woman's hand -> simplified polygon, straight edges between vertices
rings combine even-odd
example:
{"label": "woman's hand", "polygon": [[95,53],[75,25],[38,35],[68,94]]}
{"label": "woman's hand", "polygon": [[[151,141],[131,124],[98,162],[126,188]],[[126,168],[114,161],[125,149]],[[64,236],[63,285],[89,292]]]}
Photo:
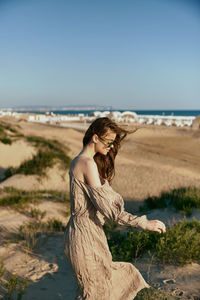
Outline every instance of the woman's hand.
{"label": "woman's hand", "polygon": [[158,220],[148,220],[146,228],[148,230],[155,231],[159,233],[163,233],[166,232],[166,228],[164,223]]}

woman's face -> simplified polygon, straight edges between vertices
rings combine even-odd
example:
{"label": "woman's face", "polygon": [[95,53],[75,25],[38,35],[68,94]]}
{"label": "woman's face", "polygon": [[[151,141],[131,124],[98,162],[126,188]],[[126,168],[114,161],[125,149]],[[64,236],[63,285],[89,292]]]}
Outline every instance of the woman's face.
{"label": "woman's face", "polygon": [[116,137],[116,133],[110,130],[110,129],[102,136],[98,136],[97,134],[97,141],[95,145],[95,151],[100,153],[104,155],[108,155],[107,154],[113,146],[113,143]]}

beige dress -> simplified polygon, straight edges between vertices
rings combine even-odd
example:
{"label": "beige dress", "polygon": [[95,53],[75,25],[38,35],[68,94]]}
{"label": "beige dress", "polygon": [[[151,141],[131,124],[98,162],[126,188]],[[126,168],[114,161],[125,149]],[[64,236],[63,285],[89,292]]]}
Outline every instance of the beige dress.
{"label": "beige dress", "polygon": [[138,217],[124,211],[124,202],[121,196],[111,188],[107,180],[105,180],[102,186],[93,188],[75,177],[72,171],[70,171],[70,189],[71,211],[71,216],[65,230],[63,245],[65,255],[72,268],[74,274],[78,284],[77,295],[75,299],[84,300],[82,299],[93,300],[132,300],[141,289],[149,286],[145,281],[140,273],[131,263],[123,262],[113,262],[104,231],[102,227],[104,223],[104,218],[115,221],[122,225],[127,225],[139,227],[145,229],[147,220],[146,216]]}

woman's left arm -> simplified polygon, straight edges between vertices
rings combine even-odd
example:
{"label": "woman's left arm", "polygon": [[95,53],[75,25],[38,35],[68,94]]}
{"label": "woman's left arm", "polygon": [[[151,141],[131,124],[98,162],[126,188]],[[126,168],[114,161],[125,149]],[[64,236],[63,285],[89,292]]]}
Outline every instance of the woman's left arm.
{"label": "woman's left arm", "polygon": [[124,208],[124,201],[122,196],[116,192],[111,188],[112,191],[115,195],[116,193],[116,200],[114,204],[114,205],[118,206],[119,210],[118,209],[119,213],[117,219],[117,223],[123,225],[133,226],[141,228],[145,230],[155,231],[159,233],[162,233],[166,231],[166,229],[165,225],[162,221],[156,220],[148,220],[146,216],[147,215],[144,215],[140,217],[127,212]]}
{"label": "woman's left arm", "polygon": [[122,196],[113,190],[109,184],[107,184],[103,187],[98,187],[96,188],[88,186],[88,192],[91,200],[97,209],[103,215],[107,218],[118,223],[118,224],[128,226],[133,226],[141,228],[145,230],[149,230],[156,231],[160,233],[165,231],[165,225],[161,221],[155,220],[147,220],[146,215],[140,216],[134,215],[125,211],[124,208],[124,202]]}
{"label": "woman's left arm", "polygon": [[140,217],[137,216],[127,212],[123,209],[119,215],[118,216],[118,221],[117,219],[118,224],[125,225],[134,226],[139,227],[145,230],[149,230],[158,232],[159,233],[165,232],[166,230],[165,224],[162,222],[158,220],[148,220],[146,216],[147,215],[144,215]]}

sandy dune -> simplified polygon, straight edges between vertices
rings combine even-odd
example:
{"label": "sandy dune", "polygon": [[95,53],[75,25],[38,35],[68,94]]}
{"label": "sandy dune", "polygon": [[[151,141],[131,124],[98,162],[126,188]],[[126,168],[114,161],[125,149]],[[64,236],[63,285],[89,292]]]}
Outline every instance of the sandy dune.
{"label": "sandy dune", "polygon": [[[133,134],[130,134],[123,143],[119,153],[116,159],[116,176],[113,181],[113,187],[122,194],[125,199],[142,200],[149,195],[159,195],[162,191],[171,189],[182,186],[189,186],[191,185],[200,186],[200,133],[191,129],[180,129],[174,128],[146,126]],[[43,124],[23,122],[18,122],[24,135],[35,135],[50,139],[57,139],[70,149],[69,154],[72,158],[80,152],[82,145],[83,132],[68,128],[64,128]],[[62,182],[62,178],[67,181],[68,174],[66,169],[66,174],[49,170],[49,187],[53,186],[53,181],[59,186],[58,182]],[[16,148],[19,144],[24,142],[18,142],[17,146],[15,144],[10,146],[9,155],[5,154],[5,145],[0,150],[4,154],[4,158],[0,168],[4,168],[5,162],[8,164],[10,157],[12,157],[10,164],[15,156]],[[16,163],[17,164],[35,151],[30,145],[26,150],[24,143],[17,158]],[[6,185],[10,185],[9,180],[13,185],[23,181],[22,176],[16,176],[15,179],[8,179],[7,183],[0,184],[0,187]],[[40,187],[37,181],[31,185]],[[44,181],[43,185],[47,188],[48,182]],[[65,189],[64,182],[59,185]],[[61,177],[56,180],[56,176]],[[33,177],[29,177],[30,182]]]}
{"label": "sandy dune", "polygon": [[61,190],[65,191],[69,189],[69,179],[68,172],[66,171],[60,170],[60,169],[56,164],[54,167],[46,170],[46,175],[45,177],[41,177],[34,175],[30,175],[16,174],[1,183],[0,184],[0,188],[9,187],[13,187],[18,189],[29,190],[50,190],[48,189],[55,190]]}
{"label": "sandy dune", "polygon": [[0,160],[0,164],[1,168],[16,167],[20,165],[22,161],[30,158],[36,153],[35,149],[27,143],[22,140],[21,140],[14,142],[12,146],[1,143],[0,149],[1,151]]}

